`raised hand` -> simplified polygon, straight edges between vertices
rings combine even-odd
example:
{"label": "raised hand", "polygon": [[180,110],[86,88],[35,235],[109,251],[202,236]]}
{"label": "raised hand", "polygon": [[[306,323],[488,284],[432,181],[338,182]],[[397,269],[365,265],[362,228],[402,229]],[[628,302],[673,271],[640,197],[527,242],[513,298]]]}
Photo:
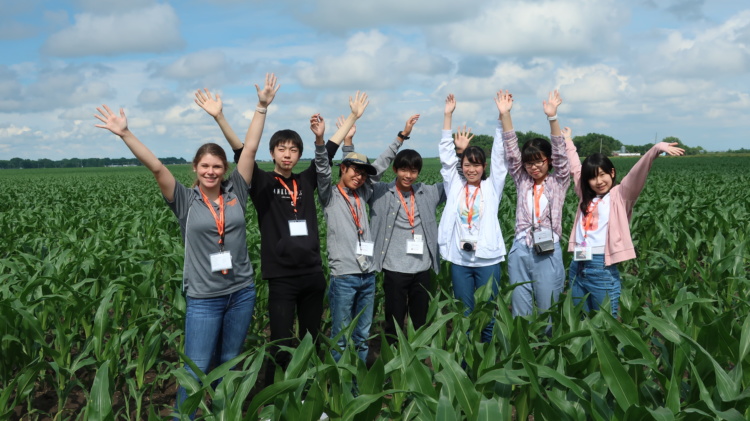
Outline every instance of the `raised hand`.
{"label": "raised hand", "polygon": [[263,89],[260,89],[256,83],[255,85],[256,89],[260,106],[265,107],[271,104],[276,94],[280,87],[277,83],[277,79],[274,73],[267,73],[265,79],[265,83]]}
{"label": "raised hand", "polygon": [[570,127],[563,127],[565,128],[561,129],[562,134],[565,140],[571,140],[572,142],[572,131]]}
{"label": "raised hand", "polygon": [[494,99],[499,112],[501,116],[506,114],[510,112],[513,104],[513,97],[511,93],[507,90],[503,91],[502,89],[497,92],[495,99]]}
{"label": "raised hand", "polygon": [[215,94],[215,100],[208,89],[204,88],[202,92],[199,88],[195,94],[195,103],[200,107],[205,110],[208,114],[215,118],[220,114],[221,114],[223,105],[219,94]]}
{"label": "raised hand", "polygon": [[412,132],[413,127],[417,122],[420,116],[419,114],[415,114],[410,117],[409,118],[406,122],[404,130],[403,129],[402,134],[406,137],[410,136],[411,130]]}
{"label": "raised hand", "polygon": [[462,129],[459,125],[456,131],[456,134],[454,140],[454,145],[456,146],[456,150],[461,153],[468,147],[471,140],[474,136],[471,132],[471,128],[467,128],[465,125]]}
{"label": "raised hand", "polygon": [[548,117],[553,117],[557,115],[557,109],[562,102],[562,100],[557,90],[555,90],[550,92],[546,101],[543,101],[543,109],[545,113]]}
{"label": "raised hand", "polygon": [[[352,126],[348,132],[345,136],[345,139],[352,139],[356,132],[356,125],[352,125]],[[340,116],[337,118],[336,125],[337,129],[342,127],[345,123],[346,119],[344,116]]]}
{"label": "raised hand", "polygon": [[455,94],[449,94],[446,99],[445,102],[445,107],[444,114],[451,114],[455,111],[456,105],[456,101],[454,95]]}
{"label": "raised hand", "polygon": [[105,124],[96,124],[95,127],[106,129],[110,131],[114,134],[121,137],[128,131],[127,120],[123,109],[120,108],[119,116],[114,113],[106,104],[103,104],[103,109],[99,107],[95,108],[102,115],[96,114],[94,116]]}
{"label": "raised hand", "polygon": [[319,137],[321,140],[324,136],[325,130],[325,123],[323,117],[319,114],[314,114],[310,119],[310,127],[311,131],[315,134],[317,140]]}
{"label": "raised hand", "polygon": [[663,150],[665,152],[669,155],[674,156],[679,156],[684,155],[685,151],[683,148],[680,148],[676,146],[680,143],[669,143],[667,148]]}
{"label": "raised hand", "polygon": [[349,102],[352,113],[354,113],[357,119],[361,117],[369,103],[367,95],[365,92],[360,93],[358,90],[354,98],[350,97]]}

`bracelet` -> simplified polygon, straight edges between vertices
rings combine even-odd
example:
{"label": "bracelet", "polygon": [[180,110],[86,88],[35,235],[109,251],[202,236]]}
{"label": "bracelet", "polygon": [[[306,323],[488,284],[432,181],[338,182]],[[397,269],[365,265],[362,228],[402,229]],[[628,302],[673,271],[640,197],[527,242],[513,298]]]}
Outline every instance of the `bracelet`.
{"label": "bracelet", "polygon": [[267,112],[267,108],[260,107],[256,107],[255,111],[262,114],[266,114]]}
{"label": "bracelet", "polygon": [[549,116],[547,117],[548,121],[554,121],[558,119],[558,116],[556,115],[552,116]]}
{"label": "bracelet", "polygon": [[407,140],[411,138],[408,136],[403,135],[402,131],[399,131],[397,135],[397,137],[398,137],[403,140]]}

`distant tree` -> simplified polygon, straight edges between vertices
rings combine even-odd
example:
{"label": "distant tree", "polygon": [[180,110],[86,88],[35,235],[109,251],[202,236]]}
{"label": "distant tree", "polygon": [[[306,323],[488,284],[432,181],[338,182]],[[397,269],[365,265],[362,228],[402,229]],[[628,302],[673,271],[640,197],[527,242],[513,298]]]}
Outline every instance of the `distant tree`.
{"label": "distant tree", "polygon": [[620,150],[622,143],[613,137],[607,135],[596,133],[591,133],[581,136],[576,136],[573,140],[574,145],[575,145],[580,156],[585,157],[600,152],[607,156],[611,156],[613,152]]}
{"label": "distant tree", "polygon": [[517,130],[516,134],[518,138],[518,144],[520,149],[527,141],[536,138],[540,138],[550,140],[549,137],[532,131],[522,132]]}
{"label": "distant tree", "polygon": [[477,134],[472,138],[470,145],[473,146],[478,146],[482,148],[487,156],[488,157],[490,156],[492,145],[494,140],[493,136],[482,134]]}
{"label": "distant tree", "polygon": [[700,146],[694,147],[690,147],[686,145],[678,138],[673,136],[668,136],[670,137],[666,137],[661,141],[669,143],[678,143],[679,147],[684,149],[686,155],[695,155],[705,153],[705,150]]}

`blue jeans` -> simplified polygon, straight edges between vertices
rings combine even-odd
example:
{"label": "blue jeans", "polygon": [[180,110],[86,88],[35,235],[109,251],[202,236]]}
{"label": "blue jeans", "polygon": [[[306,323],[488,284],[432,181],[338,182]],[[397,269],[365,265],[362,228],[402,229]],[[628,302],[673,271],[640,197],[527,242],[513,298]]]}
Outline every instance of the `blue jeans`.
{"label": "blue jeans", "polygon": [[511,285],[528,282],[513,289],[512,296],[512,313],[514,317],[533,314],[535,303],[537,309],[541,312],[548,310],[557,300],[564,287],[565,273],[562,258],[562,253],[559,243],[555,243],[553,253],[541,255],[535,253],[533,247],[527,246],[525,239],[516,239],[508,256],[508,271]]}
{"label": "blue jeans", "polygon": [[604,254],[594,254],[591,261],[573,261],[569,269],[569,277],[572,287],[572,296],[575,304],[578,304],[585,295],[589,294],[585,301],[584,310],[588,311],[593,310],[599,310],[600,306],[604,301],[607,296],[609,296],[612,315],[617,317],[621,284],[619,272],[616,265],[604,266]]}
{"label": "blue jeans", "polygon": [[[465,309],[464,315],[468,316],[475,307],[474,292],[492,279],[492,294],[489,301],[492,301],[498,295],[500,276],[500,263],[494,265],[479,267],[470,267],[453,264],[451,266],[451,272],[454,296],[463,302]],[[482,331],[482,342],[490,342],[492,335],[494,324],[494,318],[492,318],[488,324]]]}
{"label": "blue jeans", "polygon": [[[185,347],[184,352],[202,372],[206,373],[213,363],[218,366],[232,359],[241,353],[253,313],[256,296],[255,285],[253,284],[231,294],[211,298],[196,298],[186,297],[187,307],[185,321]],[[177,392],[177,410],[187,397],[187,392],[181,385]],[[197,376],[186,363],[184,368],[198,381]]]}
{"label": "blue jeans", "polygon": [[[359,357],[362,361],[366,361],[369,349],[367,341],[373,317],[373,311],[375,292],[375,272],[370,273],[335,276],[330,276],[329,303],[332,319],[331,339],[335,337],[341,330],[345,328],[362,312],[352,333],[351,340],[356,348]],[[349,339],[343,335],[336,344],[343,350]],[[341,354],[336,350],[332,350],[333,357],[337,361],[341,358]]]}

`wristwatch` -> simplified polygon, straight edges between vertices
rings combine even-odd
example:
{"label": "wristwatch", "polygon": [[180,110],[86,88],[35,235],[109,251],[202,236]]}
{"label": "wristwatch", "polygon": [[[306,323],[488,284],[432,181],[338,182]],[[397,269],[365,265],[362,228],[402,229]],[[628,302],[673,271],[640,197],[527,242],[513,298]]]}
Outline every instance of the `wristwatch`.
{"label": "wristwatch", "polygon": [[411,138],[408,136],[403,135],[402,131],[399,131],[397,135],[401,140],[407,140]]}

